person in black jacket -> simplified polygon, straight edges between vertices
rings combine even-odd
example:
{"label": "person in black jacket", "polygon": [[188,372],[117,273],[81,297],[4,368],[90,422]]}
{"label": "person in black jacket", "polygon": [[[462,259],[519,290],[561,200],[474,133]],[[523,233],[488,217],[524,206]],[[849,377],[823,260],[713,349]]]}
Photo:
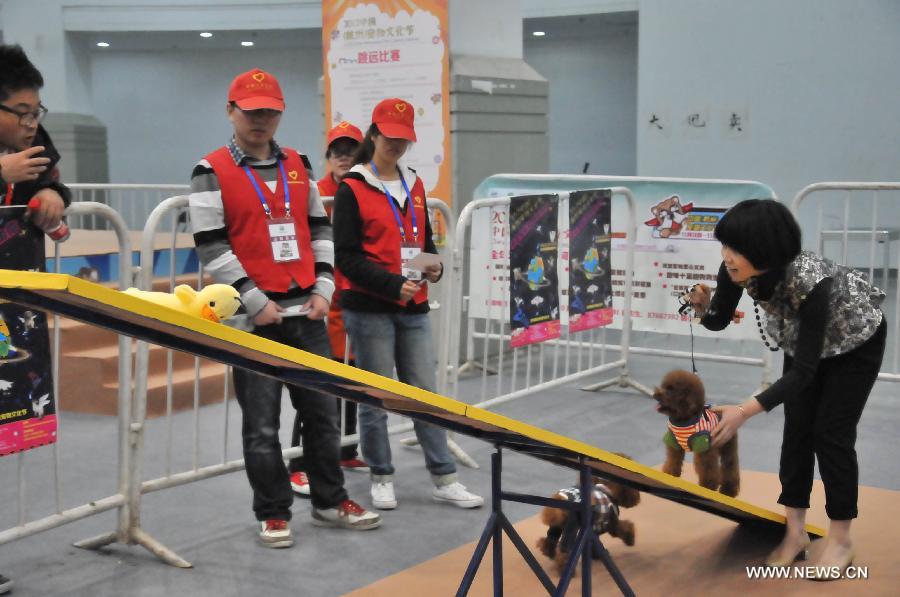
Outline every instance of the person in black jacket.
{"label": "person in black jacket", "polygon": [[[851,521],[857,517],[858,467],[855,446],[857,425],[870,392],[879,374],[886,342],[886,322],[880,306],[885,295],[858,272],[801,249],[801,229],[788,208],[774,200],[749,199],[732,207],[716,225],[715,236],[722,244],[722,261],[714,295],[706,285],[695,286],[689,298],[704,327],[721,331],[733,319],[738,302],[745,289],[754,302],[759,331],[767,348],[785,351],[783,376],[769,388],[739,405],[715,407],[722,419],[713,432],[713,445],[722,445],[748,418],[783,404],[785,420],[779,473],[782,489],[778,502],[785,506],[787,526],[784,540],[767,560],[768,565],[787,566],[804,553],[810,541],[804,526],[817,460],[826,495],[826,512],[830,520],[828,538],[816,564],[820,569],[846,568],[855,556],[850,536]],[[839,577],[835,574],[823,574],[821,581]]]}
{"label": "person in black jacket", "polygon": [[[71,196],[67,188],[59,182],[59,174],[56,166],[60,158],[47,133],[40,124],[47,112],[40,99],[40,89],[43,85],[43,78],[19,46],[0,45],[0,204],[4,207],[22,206],[22,209],[8,209],[1,212],[4,222],[17,221],[25,233],[14,239],[4,235],[4,242],[0,248],[0,265],[7,269],[44,270],[44,230],[51,230],[58,226]],[[32,198],[40,199],[40,208],[26,220],[24,208]]]}
{"label": "person in black jacket", "polygon": [[[53,230],[58,226],[71,197],[68,189],[58,181],[57,163],[60,158],[46,132],[39,124],[48,111],[41,103],[39,92],[44,79],[19,46],[0,45],[0,232],[0,268],[22,270],[45,270],[44,230]],[[29,348],[40,354],[49,354],[49,336],[44,313],[39,313],[35,319],[34,329],[29,332]],[[49,363],[44,363],[38,376],[31,379],[40,379],[41,391],[52,387]],[[12,588],[13,582],[0,574],[0,593],[6,593]],[[20,308],[9,304],[2,315],[14,320]],[[28,215],[26,207],[32,198],[40,199],[40,208]],[[15,387],[22,388],[17,371],[7,373],[7,379],[13,374]],[[8,403],[0,409],[7,410]]]}

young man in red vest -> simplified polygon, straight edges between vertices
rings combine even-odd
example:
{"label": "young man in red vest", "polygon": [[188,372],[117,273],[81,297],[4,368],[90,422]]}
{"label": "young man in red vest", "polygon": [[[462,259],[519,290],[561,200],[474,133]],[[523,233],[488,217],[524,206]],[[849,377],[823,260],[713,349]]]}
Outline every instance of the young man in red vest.
{"label": "young man in red vest", "polygon": [[[333,127],[327,134],[325,155],[327,166],[325,176],[316,182],[319,195],[323,198],[333,198],[341,181],[353,164],[353,157],[363,139],[363,134],[357,127],[346,121],[342,121]],[[346,333],[339,303],[340,290],[345,283],[345,279],[336,268],[334,274],[335,288],[327,317],[327,328],[333,359],[339,362],[354,365],[353,355],[347,350]],[[302,497],[310,496],[309,481],[303,457],[291,459],[289,466],[291,486],[296,494]],[[350,444],[341,447],[340,464],[344,470],[368,472],[368,465],[358,457],[358,444]],[[351,401],[342,401],[344,406],[344,435],[355,435],[357,428],[357,404]],[[302,419],[299,415],[295,418],[291,441],[291,447],[299,446],[302,433]],[[326,208],[326,212],[331,216],[331,203]]]}
{"label": "young man in red vest", "polygon": [[[334,288],[333,273],[333,243],[330,223],[314,184],[308,159],[291,148],[281,147],[273,140],[285,106],[279,82],[272,74],[256,69],[238,75],[230,86],[226,111],[235,131],[230,142],[199,161],[192,174],[190,202],[191,219],[198,256],[216,282],[230,284],[238,290],[257,335],[327,357],[331,356],[324,320]],[[293,496],[278,437],[282,391],[281,382],[235,367],[234,372],[235,391],[243,414],[242,436],[247,474],[253,491],[253,509],[261,525],[260,539],[267,547],[288,547],[293,543],[289,524]],[[313,524],[361,530],[377,528],[382,518],[348,499],[339,462],[339,432],[335,398],[288,385],[291,401],[303,420],[303,442],[311,488]]]}

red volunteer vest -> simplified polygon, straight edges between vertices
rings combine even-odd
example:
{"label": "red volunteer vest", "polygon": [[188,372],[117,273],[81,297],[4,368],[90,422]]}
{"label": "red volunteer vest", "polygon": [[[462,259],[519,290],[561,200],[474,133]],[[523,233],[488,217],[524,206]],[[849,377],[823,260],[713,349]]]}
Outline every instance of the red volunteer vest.
{"label": "red volunteer vest", "polygon": [[[282,148],[287,157],[283,162],[290,190],[292,214],[301,258],[298,262],[276,263],[273,257],[265,212],[254,187],[242,167],[237,166],[227,148],[223,147],[206,156],[217,177],[220,186],[226,227],[232,249],[250,278],[264,291],[283,292],[289,290],[292,280],[301,288],[312,287],[315,282],[315,258],[312,250],[308,220],[309,179],[301,158],[295,150]],[[275,218],[285,217],[284,191],[279,173],[275,193],[257,176],[257,181]]]}
{"label": "red volunteer vest", "polygon": [[[348,287],[349,283],[336,266],[334,272],[335,290],[331,301],[327,318],[327,328],[332,351],[332,358],[340,360],[344,360],[346,349],[346,330],[343,322],[339,298],[342,290]],[[321,197],[334,197],[337,191],[338,185],[330,173],[316,183]],[[333,203],[325,208],[328,216],[332,218]],[[353,359],[352,353],[349,359]]]}
{"label": "red volunteer vest", "polygon": [[[344,182],[348,184],[353,191],[358,203],[362,226],[361,245],[368,259],[391,273],[401,275],[401,237],[394,213],[385,194],[359,179],[344,178]],[[411,190],[412,206],[407,205],[406,214],[399,210],[408,243],[414,241],[424,252],[425,246],[426,203],[424,188],[421,178],[417,179]],[[423,283],[421,288],[411,300],[418,305],[428,300],[427,283]],[[416,215],[418,230],[418,240],[413,236],[412,215],[413,208]],[[372,292],[350,281],[349,289],[360,292],[372,294]],[[394,303],[404,306],[407,304],[397,298]]]}

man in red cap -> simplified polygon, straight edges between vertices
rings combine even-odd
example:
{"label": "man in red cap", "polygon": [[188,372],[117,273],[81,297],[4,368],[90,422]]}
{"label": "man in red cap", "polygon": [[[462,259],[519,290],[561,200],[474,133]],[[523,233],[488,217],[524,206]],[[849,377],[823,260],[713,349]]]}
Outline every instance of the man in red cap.
{"label": "man in red cap", "polygon": [[[353,157],[363,139],[363,134],[357,127],[346,121],[341,121],[328,132],[326,154],[327,171],[325,176],[317,182],[319,194],[324,198],[333,198],[342,179],[353,164]],[[335,268],[335,288],[327,318],[327,328],[333,359],[339,362],[355,365],[352,355],[346,345],[346,335],[339,303],[339,296],[345,278]],[[291,459],[289,466],[291,486],[296,494],[302,497],[310,496],[309,481],[303,457]],[[358,457],[358,444],[351,444],[341,447],[340,464],[345,470],[368,472],[368,466]],[[351,401],[343,401],[344,409],[344,435],[356,435],[357,405]],[[298,415],[295,419],[292,434],[291,446],[299,446],[302,433],[302,418]],[[326,205],[326,210],[331,217],[331,207]]]}
{"label": "man in red cap", "polygon": [[[190,213],[198,256],[217,283],[231,284],[239,291],[254,334],[326,357],[331,357],[324,321],[334,288],[332,229],[313,181],[308,159],[293,149],[279,146],[273,139],[286,104],[277,78],[258,68],[238,75],[229,88],[226,112],[235,132],[229,143],[204,157],[195,167],[191,178]],[[282,387],[279,381],[235,367],[234,374],[235,392],[243,414],[242,438],[247,475],[253,491],[253,510],[261,525],[260,540],[267,547],[289,547],[294,542],[288,524],[293,497],[278,435]],[[311,490],[313,525],[365,530],[381,526],[381,516],[367,511],[348,498],[339,461],[339,435],[336,401],[330,396],[288,385],[291,401],[303,421],[303,442]]]}

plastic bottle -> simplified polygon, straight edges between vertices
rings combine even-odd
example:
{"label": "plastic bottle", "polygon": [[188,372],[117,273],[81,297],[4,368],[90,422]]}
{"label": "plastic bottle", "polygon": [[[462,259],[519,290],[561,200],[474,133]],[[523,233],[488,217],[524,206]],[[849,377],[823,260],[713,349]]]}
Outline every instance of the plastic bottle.
{"label": "plastic bottle", "polygon": [[[44,229],[45,234],[56,242],[65,242],[70,236],[70,230],[67,224],[61,219],[58,224],[58,225],[51,229]],[[32,213],[36,212],[40,209],[41,201],[36,196],[28,202],[28,210]]]}

